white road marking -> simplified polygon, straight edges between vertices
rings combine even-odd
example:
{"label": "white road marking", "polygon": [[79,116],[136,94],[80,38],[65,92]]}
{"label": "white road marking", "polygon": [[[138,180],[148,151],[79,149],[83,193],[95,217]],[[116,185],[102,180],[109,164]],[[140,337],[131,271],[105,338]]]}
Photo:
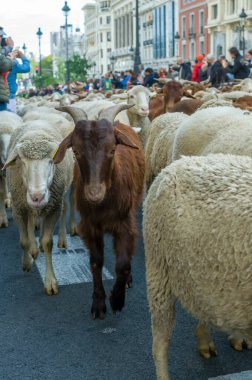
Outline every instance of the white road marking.
{"label": "white road marking", "polygon": [[[59,249],[57,246],[58,236],[54,234],[53,238],[53,242],[52,259],[54,271],[59,285],[68,285],[72,284],[88,282],[92,282],[92,274],[90,270],[89,261],[89,255],[87,249],[83,244],[83,243],[78,236],[70,237],[70,235],[67,235],[68,247],[67,249]],[[40,252],[35,262],[38,269],[41,277],[44,282],[45,275],[45,254]],[[103,266],[103,280],[109,280],[114,278],[109,271]]]}
{"label": "white road marking", "polygon": [[219,376],[214,378],[210,378],[207,380],[252,380],[252,371],[244,371],[246,372],[235,373],[237,374],[232,374],[221,376]]}

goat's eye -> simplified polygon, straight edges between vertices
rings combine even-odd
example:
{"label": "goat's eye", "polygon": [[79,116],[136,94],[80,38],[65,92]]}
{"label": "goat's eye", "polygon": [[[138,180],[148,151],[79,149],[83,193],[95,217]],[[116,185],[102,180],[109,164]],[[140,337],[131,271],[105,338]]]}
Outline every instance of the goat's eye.
{"label": "goat's eye", "polygon": [[76,151],[73,151],[74,154],[77,158],[79,155],[80,154]]}
{"label": "goat's eye", "polygon": [[134,95],[131,95],[130,98],[133,99],[134,97]]}

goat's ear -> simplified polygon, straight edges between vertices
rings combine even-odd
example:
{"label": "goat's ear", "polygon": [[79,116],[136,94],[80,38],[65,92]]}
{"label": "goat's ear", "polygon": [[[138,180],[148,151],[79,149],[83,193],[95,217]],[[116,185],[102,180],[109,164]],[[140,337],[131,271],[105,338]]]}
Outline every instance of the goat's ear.
{"label": "goat's ear", "polygon": [[67,149],[70,149],[68,148],[72,147],[72,138],[73,132],[71,132],[60,144],[53,154],[52,158],[54,163],[54,164],[58,164],[64,159]]}
{"label": "goat's ear", "polygon": [[127,135],[122,132],[116,127],[115,128],[116,143],[119,144],[125,145],[135,149],[139,149],[139,146],[138,146],[133,142],[131,140]]}

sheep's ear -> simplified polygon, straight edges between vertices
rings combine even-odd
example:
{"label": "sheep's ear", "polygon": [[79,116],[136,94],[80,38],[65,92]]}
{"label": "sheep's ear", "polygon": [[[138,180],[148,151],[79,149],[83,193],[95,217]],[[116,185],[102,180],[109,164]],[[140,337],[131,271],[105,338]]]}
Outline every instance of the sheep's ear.
{"label": "sheep's ear", "polygon": [[4,170],[8,167],[16,165],[15,164],[17,158],[18,160],[19,156],[17,152],[17,149],[13,149],[15,150],[12,150],[9,154],[7,159],[2,169],[3,170]]}
{"label": "sheep's ear", "polygon": [[54,164],[58,164],[64,159],[67,149],[70,149],[68,148],[72,147],[72,138],[73,132],[71,132],[60,144],[54,152],[52,157]]}
{"label": "sheep's ear", "polygon": [[133,142],[131,140],[127,135],[122,132],[116,127],[115,126],[114,132],[115,130],[116,142],[118,144],[122,144],[130,147],[135,149],[139,149],[139,147]]}

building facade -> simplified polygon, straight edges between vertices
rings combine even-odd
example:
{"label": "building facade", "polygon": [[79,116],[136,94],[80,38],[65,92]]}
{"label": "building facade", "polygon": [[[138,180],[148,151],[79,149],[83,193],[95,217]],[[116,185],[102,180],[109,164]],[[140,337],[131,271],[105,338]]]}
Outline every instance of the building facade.
{"label": "building facade", "polygon": [[179,55],[184,59],[188,59],[193,61],[197,55],[203,53],[208,54],[210,51],[210,38],[206,27],[208,16],[208,6],[207,8],[208,1],[200,0],[180,0],[179,21],[179,33],[180,37],[179,46]]}
{"label": "building facade", "polygon": [[226,55],[229,59],[228,49],[233,46],[237,47],[243,53],[243,33],[241,25],[241,19],[239,16],[244,8],[247,17],[244,28],[245,50],[252,49],[252,0],[210,0],[208,3],[208,13],[207,28],[210,36],[212,52],[217,58],[221,54]]}

